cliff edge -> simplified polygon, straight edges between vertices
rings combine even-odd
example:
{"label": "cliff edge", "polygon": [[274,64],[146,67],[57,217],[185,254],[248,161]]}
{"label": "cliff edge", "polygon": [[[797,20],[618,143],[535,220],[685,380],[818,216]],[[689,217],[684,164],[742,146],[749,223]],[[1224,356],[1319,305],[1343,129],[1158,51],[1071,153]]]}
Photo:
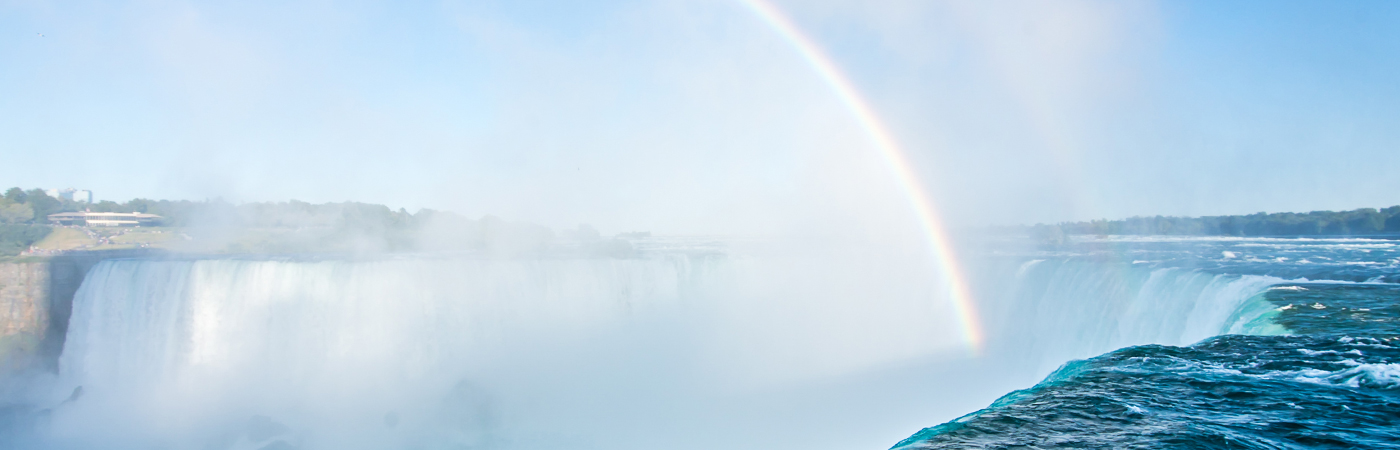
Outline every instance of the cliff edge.
{"label": "cliff edge", "polygon": [[56,372],[58,358],[62,351],[74,297],[88,271],[102,260],[148,256],[153,252],[138,250],[104,251],[72,252],[39,258],[24,258],[0,263],[0,373],[34,370]]}

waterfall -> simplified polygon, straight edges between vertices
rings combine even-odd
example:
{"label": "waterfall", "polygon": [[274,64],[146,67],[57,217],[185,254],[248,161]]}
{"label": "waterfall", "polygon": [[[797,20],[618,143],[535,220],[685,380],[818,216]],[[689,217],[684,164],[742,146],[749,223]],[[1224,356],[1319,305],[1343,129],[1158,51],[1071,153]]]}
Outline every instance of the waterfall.
{"label": "waterfall", "polygon": [[[142,433],[192,432],[190,446],[208,446],[208,423],[242,423],[246,417],[270,417],[289,427],[320,429],[320,446],[337,446],[395,442],[390,431],[430,437],[441,445],[489,445],[491,421],[504,412],[481,386],[511,384],[505,377],[535,376],[533,383],[568,383],[570,376],[598,370],[596,364],[558,364],[581,354],[579,341],[604,340],[639,317],[659,317],[702,290],[697,281],[713,263],[673,257],[629,260],[501,260],[423,259],[312,262],[223,260],[170,261],[112,260],[93,268],[75,298],[73,318],[60,364],[61,379],[88,392],[87,407],[57,418],[93,434],[92,422],[124,419],[103,416],[122,410]],[[385,416],[403,424],[386,430]],[[562,366],[579,373],[549,374]],[[584,382],[596,389],[608,383]],[[168,422],[152,428],[150,421]],[[538,391],[558,391],[546,385]]]}
{"label": "waterfall", "polygon": [[[823,429],[803,437],[811,446],[881,445],[925,420],[907,411],[922,407],[925,375],[912,376],[906,367],[949,358],[961,345],[951,309],[937,298],[928,264],[869,256],[853,271],[848,256],[732,257],[667,254],[635,259],[467,259],[415,257],[369,261],[169,260],[109,260],[93,268],[75,296],[72,322],[60,363],[61,395],[82,385],[83,398],[53,415],[53,438],[74,447],[145,448],[157,443],[196,448],[258,448],[276,438],[307,448],[529,448],[567,446],[578,448],[701,448],[772,445],[818,423]],[[275,438],[247,431],[250,416],[264,429],[289,430]],[[701,429],[721,430],[677,444],[674,437]]]}
{"label": "waterfall", "polygon": [[51,435],[58,447],[260,448],[278,440],[300,448],[753,448],[792,444],[812,449],[887,446],[916,429],[972,411],[1008,391],[1029,386],[1063,362],[1141,343],[1187,344],[1252,321],[1245,301],[1280,279],[1111,262],[1048,259],[979,266],[978,298],[989,339],[981,354],[969,353],[931,262],[877,252],[709,257],[668,254],[636,259],[468,259],[413,257],[368,261],[208,260],[110,260],[93,268],[76,295],[56,392],[83,386],[83,399],[54,413]]}
{"label": "waterfall", "polygon": [[221,260],[187,261],[107,261],[95,268],[75,298],[72,327],[60,365],[64,373],[91,386],[147,380],[161,383],[173,381],[190,371],[226,370],[250,364],[275,366],[277,370],[336,371],[352,368],[359,362],[389,363],[408,379],[441,369],[440,365],[468,356],[460,353],[485,340],[513,338],[508,333],[536,333],[567,328],[597,327],[622,318],[634,310],[661,307],[681,300],[685,260],[525,261],[420,260],[296,262]]}
{"label": "waterfall", "polygon": [[1147,344],[1187,345],[1215,335],[1241,331],[1243,324],[1258,315],[1258,311],[1242,313],[1242,309],[1251,297],[1284,280],[1267,276],[1210,273],[1195,269],[1171,267],[1162,268],[1114,261],[1088,261],[1063,259],[1021,261],[1009,283],[1002,283],[994,296],[996,352],[1034,360],[1039,376],[1069,360],[1085,358],[1128,346]]}

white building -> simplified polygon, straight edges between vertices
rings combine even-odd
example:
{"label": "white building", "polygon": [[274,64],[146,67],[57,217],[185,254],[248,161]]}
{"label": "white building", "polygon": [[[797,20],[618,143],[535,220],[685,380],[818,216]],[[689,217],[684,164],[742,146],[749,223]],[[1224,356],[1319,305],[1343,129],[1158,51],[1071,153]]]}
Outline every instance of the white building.
{"label": "white building", "polygon": [[90,212],[68,212],[48,215],[49,222],[59,225],[113,226],[157,226],[164,220],[162,216],[152,214],[136,213]]}
{"label": "white building", "polygon": [[92,191],[88,190],[79,190],[71,188],[65,189],[48,189],[44,192],[51,197],[70,200],[75,202],[88,203],[93,203]]}

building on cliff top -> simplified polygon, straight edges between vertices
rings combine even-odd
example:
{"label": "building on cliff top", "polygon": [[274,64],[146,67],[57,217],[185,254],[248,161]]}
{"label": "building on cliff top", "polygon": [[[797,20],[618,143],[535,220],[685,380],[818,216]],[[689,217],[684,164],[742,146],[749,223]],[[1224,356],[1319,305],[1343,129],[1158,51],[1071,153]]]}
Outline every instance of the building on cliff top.
{"label": "building on cliff top", "polygon": [[164,217],[158,215],[139,213],[86,212],[69,212],[48,215],[49,221],[54,224],[63,225],[111,226],[148,226],[159,225]]}

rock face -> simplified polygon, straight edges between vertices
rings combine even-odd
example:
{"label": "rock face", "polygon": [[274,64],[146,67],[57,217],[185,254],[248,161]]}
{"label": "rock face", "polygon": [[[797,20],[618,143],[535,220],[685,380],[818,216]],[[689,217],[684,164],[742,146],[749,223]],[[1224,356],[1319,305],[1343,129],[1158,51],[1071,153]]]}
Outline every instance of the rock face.
{"label": "rock face", "polygon": [[75,294],[90,268],[105,259],[147,256],[149,251],[101,251],[97,252],[76,252],[55,256],[18,262],[0,262],[0,373],[30,370],[56,371],[58,357],[61,353]]}
{"label": "rock face", "polygon": [[36,364],[33,357],[38,355],[40,347],[50,328],[51,307],[50,298],[50,275],[49,264],[44,262],[0,263],[0,370],[15,370]]}

